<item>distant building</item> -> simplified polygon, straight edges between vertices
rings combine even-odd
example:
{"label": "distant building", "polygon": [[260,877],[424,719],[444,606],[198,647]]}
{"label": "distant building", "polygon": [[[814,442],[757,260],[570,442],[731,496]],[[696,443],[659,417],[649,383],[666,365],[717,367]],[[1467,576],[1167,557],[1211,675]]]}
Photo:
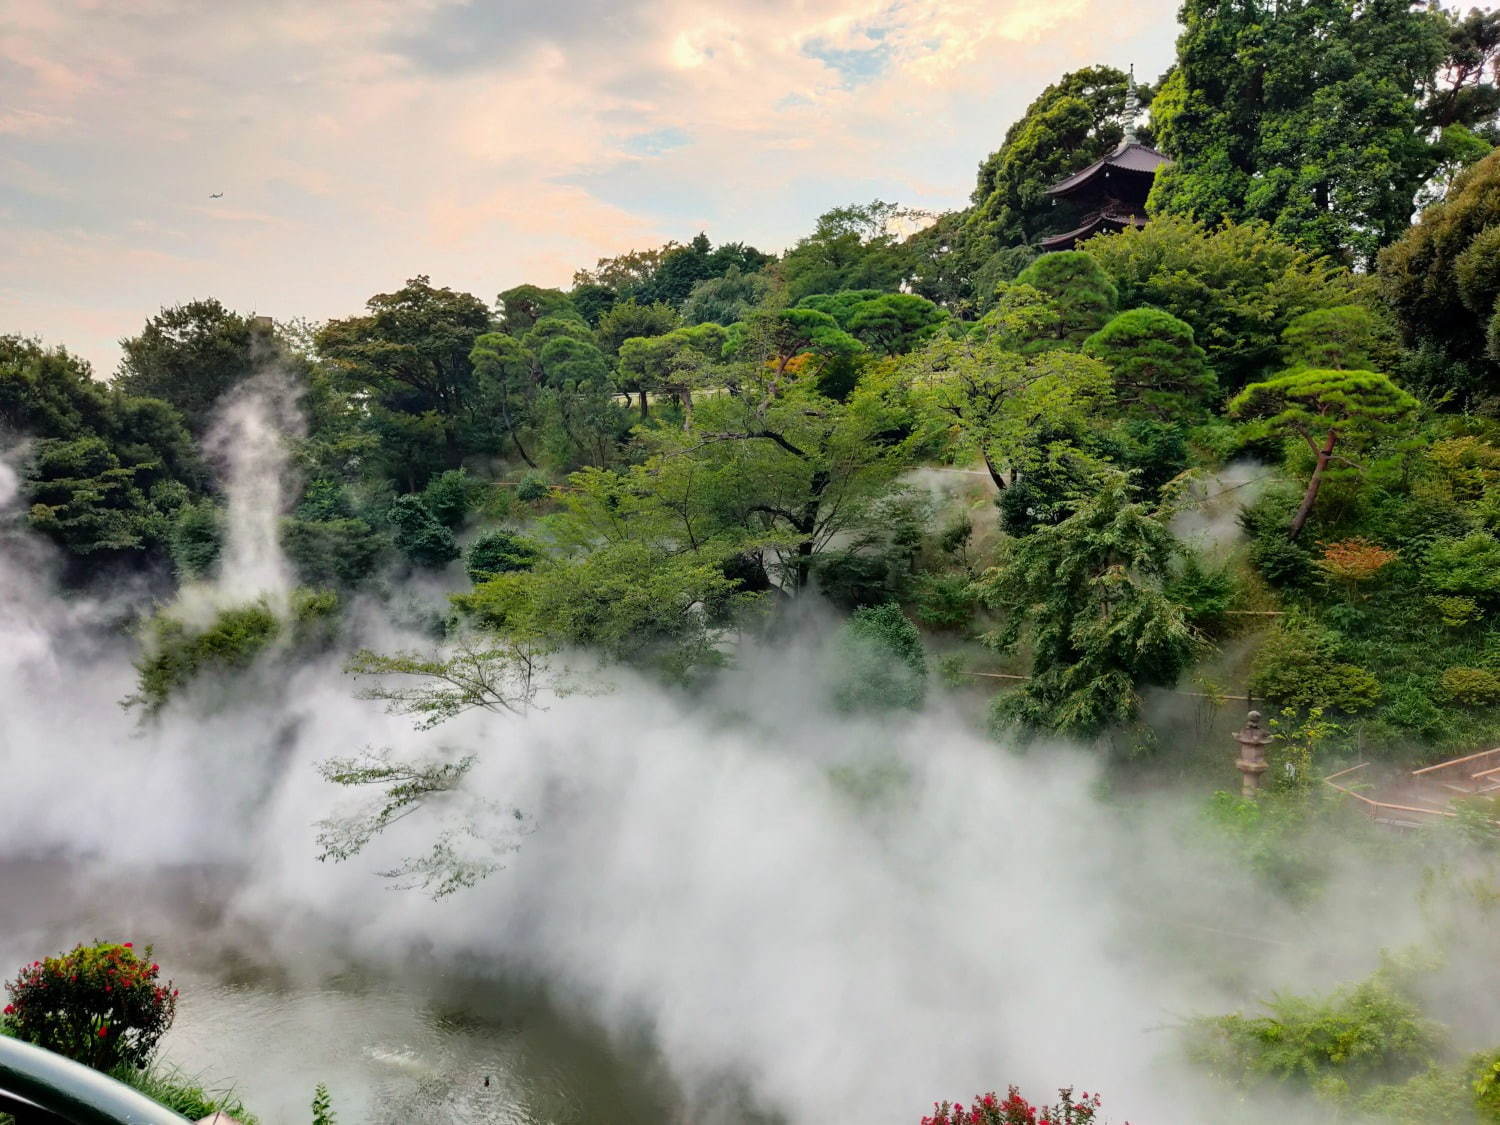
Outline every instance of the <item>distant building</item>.
{"label": "distant building", "polygon": [[1138,141],[1137,122],[1140,112],[1133,77],[1130,83],[1126,110],[1127,126],[1124,137],[1113,152],[1046,189],[1046,194],[1055,202],[1070,203],[1069,212],[1079,217],[1073,229],[1041,240],[1039,244],[1044,252],[1069,250],[1093,235],[1144,226],[1147,220],[1145,205],[1157,171],[1169,159],[1157,150]]}

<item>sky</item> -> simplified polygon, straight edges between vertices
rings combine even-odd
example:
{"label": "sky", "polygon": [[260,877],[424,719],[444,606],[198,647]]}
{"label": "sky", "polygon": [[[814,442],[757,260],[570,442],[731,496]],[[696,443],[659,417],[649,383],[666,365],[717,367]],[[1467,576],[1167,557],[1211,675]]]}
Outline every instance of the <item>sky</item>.
{"label": "sky", "polygon": [[561,286],[600,257],[706,234],[775,251],[795,242],[828,207],[877,198],[937,210],[965,205],[979,163],[1044,85],[1069,69],[1105,62],[1154,78],[1170,63],[1177,5],[1171,0],[584,0],[239,0],[232,4],[162,0],[0,0],[0,330],[67,346],[107,376],[118,362],[118,343],[162,307],[209,295],[242,312],[315,320],[358,313],[366,299],[418,274],[487,299],[519,282]]}

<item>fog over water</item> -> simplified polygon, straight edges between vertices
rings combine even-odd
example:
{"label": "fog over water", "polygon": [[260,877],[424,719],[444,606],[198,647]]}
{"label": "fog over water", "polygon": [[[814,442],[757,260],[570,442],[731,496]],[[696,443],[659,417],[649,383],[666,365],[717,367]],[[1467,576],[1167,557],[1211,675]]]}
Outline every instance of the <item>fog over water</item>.
{"label": "fog over water", "polygon": [[[603,1028],[610,1041],[558,1030],[556,1040],[620,1053],[603,1085],[636,1065],[639,1089],[672,1090],[675,1121],[743,1121],[749,1107],[790,1122],[916,1122],[932,1102],[1017,1083],[1036,1100],[1064,1084],[1103,1092],[1112,1122],[1298,1121],[1300,1111],[1272,1105],[1231,1106],[1182,1060],[1174,1030],[1187,1015],[1245,1006],[1280,989],[1327,986],[1367,974],[1381,950],[1419,940],[1450,920],[1440,902],[1418,907],[1419,872],[1328,849],[1342,876],[1318,905],[1298,912],[1268,894],[1187,829],[1206,793],[1105,801],[1097,765],[1082,749],[1048,744],[1018,755],[989,741],[950,698],[906,719],[854,720],[826,706],[818,615],[737,653],[734,673],[694,700],[614,670],[606,690],[549,699],[525,719],[472,712],[426,733],[356,696],[340,650],[297,664],[274,652],[234,680],[198,683],[149,723],[118,705],[134,688],[134,643],[118,626],[136,591],[82,598],[53,588],[49,553],[21,530],[13,468],[1,468],[0,757],[6,800],[0,835],[6,899],[87,904],[88,932],[62,933],[58,917],[3,927],[0,950],[14,961],[51,951],[21,945],[127,936],[94,926],[113,902],[189,986],[214,990],[240,966],[344,1017],[266,1065],[305,1102],[314,1081],[351,1071],[336,1060],[428,1004],[449,1003],[455,981],[490,981],[461,989],[476,1043],[529,1003],[547,1027]],[[369,746],[406,758],[479,757],[462,791],[396,825],[364,854],[344,864],[317,863],[317,821],[360,798],[320,779],[317,762]],[[241,432],[223,445],[231,525],[245,534],[217,589],[246,602],[286,574],[274,545],[285,467],[276,406],[251,399],[238,404]],[[439,900],[391,886],[377,874],[470,821],[504,867],[473,888]],[[193,1062],[238,1078],[245,1093],[272,1089],[245,1026],[224,1035],[244,1053],[213,1059],[211,1029],[195,1023],[181,1039]],[[372,603],[353,607],[349,645],[417,646]],[[1493,1016],[1455,990],[1451,1013],[1479,1043],[1500,1038]],[[1457,942],[1468,981],[1493,982],[1493,938]],[[353,973],[374,996],[368,1007],[340,998]],[[224,1004],[225,1018],[256,1021],[255,1004]],[[1230,786],[1233,746],[1217,748]]]}

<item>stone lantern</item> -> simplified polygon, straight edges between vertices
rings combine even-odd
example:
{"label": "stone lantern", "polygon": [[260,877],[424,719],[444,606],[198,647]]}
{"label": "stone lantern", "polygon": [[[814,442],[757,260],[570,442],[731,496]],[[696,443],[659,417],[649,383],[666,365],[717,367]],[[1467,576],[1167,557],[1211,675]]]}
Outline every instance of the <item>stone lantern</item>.
{"label": "stone lantern", "polygon": [[1275,738],[1261,726],[1261,715],[1257,710],[1248,712],[1244,728],[1237,732],[1234,737],[1240,748],[1236,766],[1243,776],[1242,797],[1254,798],[1260,789],[1261,777],[1269,767],[1265,755],[1265,749]]}

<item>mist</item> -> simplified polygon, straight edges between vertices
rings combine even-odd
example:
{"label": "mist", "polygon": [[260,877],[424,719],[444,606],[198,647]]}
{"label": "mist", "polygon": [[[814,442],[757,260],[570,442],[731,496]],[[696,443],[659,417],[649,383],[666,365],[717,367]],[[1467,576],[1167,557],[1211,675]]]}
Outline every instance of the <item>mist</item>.
{"label": "mist", "polygon": [[[1205,793],[1106,801],[1097,760],[1068,744],[997,747],[943,694],[909,719],[858,720],[831,709],[820,670],[821,625],[814,612],[776,645],[748,641],[736,655],[736,675],[694,698],[615,670],[599,690],[551,698],[523,719],[474,711],[428,732],[356,696],[340,650],[295,664],[275,651],[231,683],[194,686],[146,723],[117,703],[134,688],[133,642],[116,624],[135,604],[128,589],[114,603],[67,600],[47,584],[48,550],[20,530],[14,470],[0,466],[1,689],[7,710],[0,745],[8,802],[0,827],[0,863],[47,857],[77,872],[78,884],[139,902],[173,873],[209,870],[219,924],[199,937],[312,982],[351,963],[398,973],[418,965],[543,984],[566,1006],[618,1036],[645,1034],[683,1098],[682,1121],[742,1121],[747,1108],[790,1122],[916,1122],[933,1101],[1016,1084],[1039,1099],[1064,1084],[1104,1092],[1109,1120],[1148,1123],[1323,1120],[1315,1106],[1225,1105],[1222,1093],[1183,1061],[1175,1029],[1190,1015],[1247,1006],[1277,990],[1356,979],[1376,967],[1380,950],[1430,938],[1456,918],[1440,895],[1417,904],[1423,871],[1329,846],[1332,888],[1318,905],[1294,910],[1189,832]],[[284,599],[291,583],[275,539],[286,492],[285,402],[261,387],[230,404],[210,444],[220,452],[230,532],[218,589]],[[344,864],[316,862],[318,822],[361,799],[322,780],[318,762],[369,748],[413,760],[478,755],[463,788],[400,823]],[[378,874],[469,823],[465,844],[503,865],[476,887],[436,901]],[[428,647],[372,602],[354,608],[345,645]],[[1493,983],[1493,940],[1457,959],[1471,982]],[[1469,1009],[1463,1025],[1479,1042],[1495,1039],[1494,1016]],[[1232,786],[1233,745],[1224,746],[1224,787]],[[318,1080],[318,1059],[306,1059],[302,1088]],[[2,946],[12,960],[40,954]]]}

